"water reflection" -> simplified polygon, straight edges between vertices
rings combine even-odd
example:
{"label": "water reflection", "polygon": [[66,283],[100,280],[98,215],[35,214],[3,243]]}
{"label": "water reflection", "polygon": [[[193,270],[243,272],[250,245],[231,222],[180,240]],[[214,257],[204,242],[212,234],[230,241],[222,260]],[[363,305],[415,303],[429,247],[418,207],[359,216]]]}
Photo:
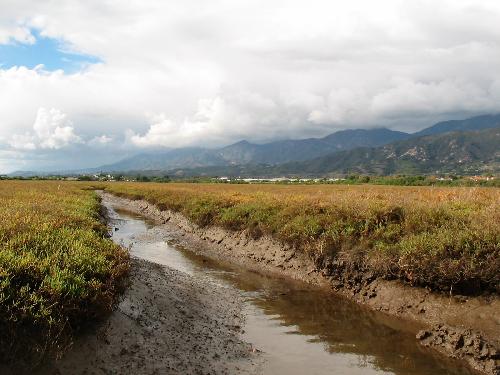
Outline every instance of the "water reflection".
{"label": "water reflection", "polygon": [[288,375],[299,374],[420,374],[438,374],[463,375],[471,373],[455,363],[433,355],[419,346],[413,335],[404,329],[406,323],[366,309],[321,289],[305,286],[301,283],[264,276],[233,266],[214,261],[189,251],[176,244],[173,238],[162,232],[162,241],[156,235],[149,240],[143,235],[149,231],[158,230],[153,222],[131,212],[115,209],[112,213],[118,219],[113,222],[117,229],[112,238],[130,247],[132,255],[171,267],[221,285],[235,287],[240,290],[246,301],[245,307],[247,319],[244,327],[243,338],[264,352],[265,360],[264,373],[273,374],[284,373]]}

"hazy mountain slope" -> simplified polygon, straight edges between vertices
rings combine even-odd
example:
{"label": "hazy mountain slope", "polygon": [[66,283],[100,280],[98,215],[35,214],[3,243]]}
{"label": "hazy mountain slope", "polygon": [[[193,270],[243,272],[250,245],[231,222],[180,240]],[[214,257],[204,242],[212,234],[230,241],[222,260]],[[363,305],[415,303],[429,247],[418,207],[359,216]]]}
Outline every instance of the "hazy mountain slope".
{"label": "hazy mountain slope", "polygon": [[413,136],[419,137],[426,135],[439,134],[454,131],[465,131],[480,130],[484,129],[500,127],[500,113],[495,115],[486,115],[478,116],[470,118],[463,120],[453,120],[441,122],[413,134]]}
{"label": "hazy mountain slope", "polygon": [[28,171],[18,170],[20,171],[14,171],[10,173],[7,174],[7,176],[23,177],[27,178],[37,176],[42,176],[46,175],[46,172],[42,172]]}
{"label": "hazy mountain slope", "polygon": [[272,173],[277,175],[284,174],[316,175],[357,173],[364,174],[378,174],[382,175],[395,174],[456,173],[471,174],[489,172],[498,172],[500,165],[500,128],[468,132],[456,132],[425,136],[397,142],[376,148],[360,148],[331,154],[308,161],[297,163],[288,163],[274,168]]}
{"label": "hazy mountain slope", "polygon": [[259,164],[249,164],[225,166],[212,166],[171,170],[161,173],[179,177],[200,176],[276,177],[283,176],[296,177],[331,176],[351,174],[389,175],[394,174],[435,174],[446,173],[467,174],[500,173],[500,126],[499,128],[468,132],[454,132],[420,137],[397,142],[387,145],[374,148],[368,148],[364,147],[332,153],[328,155],[310,160],[299,162],[291,162],[279,165]]}
{"label": "hazy mountain slope", "polygon": [[310,159],[337,151],[363,146],[373,147],[409,137],[409,134],[387,129],[359,129],[339,131],[323,138],[312,138],[300,140],[290,140],[278,141],[265,144],[254,144],[246,141],[242,141],[219,149],[189,148],[182,148],[159,153],[149,153],[141,154],[128,158],[116,163],[96,168],[101,171],[162,170],[178,168],[192,168],[210,166],[220,166],[250,164],[278,164],[293,161],[300,161]]}
{"label": "hazy mountain slope", "polygon": [[381,128],[364,130],[366,129],[347,130],[336,132],[323,138],[312,138],[300,140],[290,140],[278,141],[260,145],[251,143],[244,141],[225,147],[219,150],[219,155],[230,164],[256,164],[260,163],[277,164],[293,161],[299,161],[313,158],[333,152],[338,151],[351,149],[357,147],[374,147],[395,141],[408,138],[410,135],[406,133]]}
{"label": "hazy mountain slope", "polygon": [[117,163],[103,166],[95,169],[108,172],[113,171],[148,170],[168,169],[179,168],[192,168],[213,165],[224,165],[227,163],[222,159],[212,150],[200,148],[181,148],[159,153],[143,153],[123,160]]}
{"label": "hazy mountain slope", "polygon": [[376,129],[364,130],[365,129],[346,130],[340,131],[327,136],[321,139],[333,146],[338,150],[347,150],[359,147],[376,147],[397,141],[410,138],[413,135],[406,133],[383,128]]}
{"label": "hazy mountain slope", "polygon": [[266,144],[254,144],[244,141],[225,147],[219,150],[219,155],[230,164],[266,163],[273,164],[277,164],[290,161],[305,160],[333,152],[335,148],[319,139],[306,139],[302,140],[289,140],[274,142]]}
{"label": "hazy mountain slope", "polygon": [[[159,153],[147,153],[128,158],[117,163],[100,167],[94,170],[111,171],[154,170],[161,170],[193,168],[202,168],[208,166],[221,166],[251,164],[269,164],[273,165],[296,161],[303,161],[316,158],[336,152],[354,149],[360,147],[377,147],[401,140],[429,135],[434,135],[454,131],[478,130],[500,126],[500,115],[484,115],[462,120],[456,120],[441,122],[414,134],[409,134],[383,128],[375,129],[360,129],[339,131],[322,138],[313,138],[298,140],[289,140],[277,141],[264,144],[255,144],[244,140],[219,149],[189,148],[182,148]],[[355,158],[355,154],[348,154]]]}

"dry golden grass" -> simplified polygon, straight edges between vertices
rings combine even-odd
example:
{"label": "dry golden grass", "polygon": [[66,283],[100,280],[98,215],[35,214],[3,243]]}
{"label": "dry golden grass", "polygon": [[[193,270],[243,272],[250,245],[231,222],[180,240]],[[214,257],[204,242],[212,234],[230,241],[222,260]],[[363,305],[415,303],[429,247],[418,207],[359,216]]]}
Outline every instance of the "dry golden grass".
{"label": "dry golden grass", "polygon": [[104,186],[109,192],[135,199],[145,199],[161,208],[180,212],[200,226],[215,225],[232,230],[246,230],[252,236],[270,235],[309,254],[321,268],[330,268],[332,275],[340,275],[354,270],[371,272],[377,276],[387,278],[398,278],[415,285],[429,286],[434,289],[467,293],[480,293],[486,290],[499,292],[500,264],[500,189],[494,188],[438,187],[407,187],[364,185],[351,186],[341,185],[266,185],[115,183],[109,183]]}

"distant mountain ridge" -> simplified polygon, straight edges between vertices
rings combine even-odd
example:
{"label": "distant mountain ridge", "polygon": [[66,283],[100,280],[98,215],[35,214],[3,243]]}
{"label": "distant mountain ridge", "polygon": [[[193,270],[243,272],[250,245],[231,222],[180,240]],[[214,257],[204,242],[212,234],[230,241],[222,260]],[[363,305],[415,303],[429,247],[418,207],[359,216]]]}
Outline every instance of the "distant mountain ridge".
{"label": "distant mountain ridge", "polygon": [[95,168],[93,170],[106,172],[138,170],[147,170],[194,167],[200,167],[212,165],[227,165],[226,161],[223,159],[212,150],[201,148],[181,148],[158,153],[146,153],[140,154],[127,158],[116,163]]}
{"label": "distant mountain ridge", "polygon": [[493,128],[500,127],[500,113],[495,115],[486,115],[478,116],[470,118],[463,120],[452,120],[440,122],[436,124],[411,135],[418,137],[427,135],[440,134],[453,131],[470,131]]}
{"label": "distant mountain ridge", "polygon": [[440,122],[413,134],[383,128],[344,130],[333,133],[322,138],[312,138],[297,140],[284,140],[261,144],[251,143],[245,140],[217,149],[195,148],[181,148],[153,154],[140,154],[123,160],[117,163],[106,165],[93,169],[93,171],[114,172],[122,172],[142,170],[164,170],[252,164],[252,165],[263,164],[273,165],[310,160],[336,152],[352,150],[361,147],[378,147],[395,142],[422,136],[440,134],[453,131],[480,130],[500,126],[500,114],[478,116],[462,120],[453,120]]}
{"label": "distant mountain ridge", "polygon": [[357,147],[374,147],[410,137],[407,133],[381,128],[376,129],[367,129],[345,130],[333,133],[323,138],[313,138],[298,140],[289,140],[277,141],[264,144],[255,144],[244,140],[218,149],[192,148],[185,148],[170,150],[161,153],[141,154],[125,159],[116,163],[91,169],[106,172],[124,172],[134,170],[165,170],[179,168],[192,168],[214,166],[223,166],[247,164],[279,164],[294,161],[302,161],[339,151],[347,150]]}
{"label": "distant mountain ridge", "polygon": [[242,141],[218,150],[217,154],[230,164],[246,164],[253,163],[279,164],[291,161],[298,161],[305,160],[333,152],[351,149],[357,147],[374,147],[398,140],[407,138],[409,134],[382,128],[368,130],[362,129],[339,131],[322,138],[313,138],[298,140],[287,140],[279,141],[263,144],[254,144],[246,141]]}
{"label": "distant mountain ridge", "polygon": [[[297,140],[284,140],[261,144],[251,143],[245,140],[217,149],[195,147],[166,150],[162,152],[139,154],[109,165],[83,170],[60,173],[66,174],[142,172],[183,175],[265,175],[291,173],[300,174],[343,173],[349,172],[387,174],[405,171],[409,173],[431,173],[434,167],[438,170],[466,171],[468,165],[475,170],[488,170],[487,166],[477,164],[483,159],[488,164],[495,163],[491,156],[497,155],[499,146],[490,142],[498,139],[495,132],[489,134],[493,138],[489,140],[471,133],[500,127],[500,114],[479,116],[461,120],[453,120],[440,122],[413,134],[390,130],[385,128],[344,130],[335,132],[322,138],[312,138]],[[449,135],[464,148],[459,156],[458,150],[451,149]],[[33,175],[37,173],[19,171],[10,175]],[[478,142],[476,146],[466,142],[468,136]],[[460,158],[466,162],[456,164],[453,158]],[[450,168],[442,168],[445,160]],[[419,160],[418,155],[427,155]]]}
{"label": "distant mountain ridge", "polygon": [[375,148],[358,148],[331,154],[303,162],[286,163],[272,169],[271,174],[323,175],[356,174],[384,175],[397,174],[441,174],[445,173],[468,174],[496,173],[500,172],[500,126],[496,128],[473,131],[462,131],[428,135],[396,142]]}

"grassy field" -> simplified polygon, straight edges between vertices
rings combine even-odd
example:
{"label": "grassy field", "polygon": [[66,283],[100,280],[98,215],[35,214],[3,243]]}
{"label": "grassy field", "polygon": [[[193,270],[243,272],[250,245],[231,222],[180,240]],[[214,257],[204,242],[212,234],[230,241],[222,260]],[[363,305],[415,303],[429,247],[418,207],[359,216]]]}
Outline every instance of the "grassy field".
{"label": "grassy field", "polygon": [[268,235],[308,253],[320,268],[329,268],[333,275],[359,274],[359,271],[390,279],[400,279],[411,284],[449,292],[475,294],[487,291],[500,292],[500,188],[464,188],[406,187],[365,185],[359,186],[298,186],[260,185],[195,184],[115,183],[109,183],[104,186],[109,192],[135,199],[145,199],[161,208],[180,212],[200,226],[214,225],[236,231],[245,230],[255,238]]}
{"label": "grassy field", "polygon": [[[343,277],[362,273],[390,279],[400,279],[411,284],[449,292],[477,294],[487,291],[499,293],[500,287],[500,188],[464,188],[407,187],[364,185],[352,186],[338,185],[274,185],[176,184],[110,182],[99,186],[115,194],[135,199],[145,199],[163,209],[179,212],[201,226],[217,226],[236,231],[245,231],[254,238],[269,235],[310,255],[320,269],[329,269],[334,276]],[[129,265],[127,252],[106,238],[106,227],[101,223],[99,198],[91,191],[96,183],[52,181],[0,181],[0,352],[2,358],[40,357],[48,351],[56,353],[69,343],[73,332],[84,324],[109,312],[123,283]]]}
{"label": "grassy field", "polygon": [[93,191],[82,190],[84,185],[58,182],[14,181],[0,181],[0,333],[0,355],[3,360],[26,358],[37,360],[49,352],[57,353],[70,342],[72,333],[81,325],[103,315],[111,309],[128,269],[128,253],[106,237],[106,228],[100,221],[100,201]]}

